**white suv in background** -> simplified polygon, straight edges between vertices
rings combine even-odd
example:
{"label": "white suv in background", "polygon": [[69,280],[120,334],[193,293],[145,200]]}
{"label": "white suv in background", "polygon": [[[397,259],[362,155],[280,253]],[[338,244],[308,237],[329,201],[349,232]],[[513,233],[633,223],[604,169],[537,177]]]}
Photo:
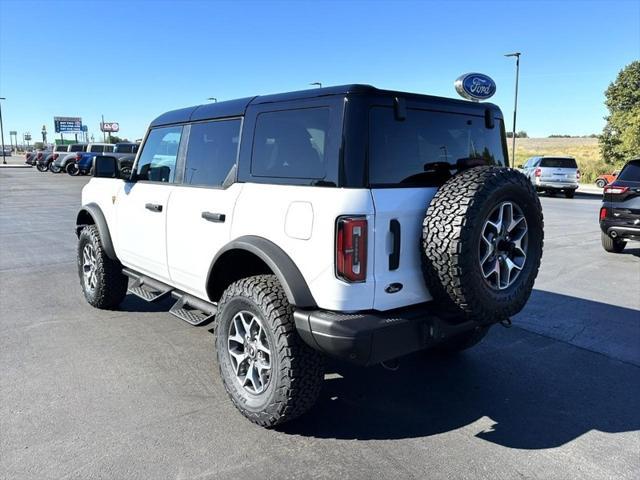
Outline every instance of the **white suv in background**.
{"label": "white suv in background", "polygon": [[332,356],[364,366],[384,362],[421,349],[463,350],[480,341],[491,325],[506,321],[522,309],[530,295],[542,256],[543,224],[540,203],[529,180],[508,165],[502,113],[495,105],[381,90],[365,85],[350,85],[213,103],[165,113],[151,123],[129,176],[118,172],[116,159],[106,154],[95,158],[94,177],[84,188],[77,220],[79,277],[86,301],[99,308],[116,308],[128,292],[151,302],[171,295],[177,300],[170,313],[196,326],[214,321],[217,360],[222,381],[236,407],[253,422],[270,427],[297,417],[313,405],[322,385],[324,356]]}
{"label": "white suv in background", "polygon": [[580,173],[575,158],[571,157],[533,157],[529,158],[522,168],[524,174],[531,180],[537,191],[543,191],[550,195],[561,192],[568,198],[573,198],[575,193],[579,186]]}

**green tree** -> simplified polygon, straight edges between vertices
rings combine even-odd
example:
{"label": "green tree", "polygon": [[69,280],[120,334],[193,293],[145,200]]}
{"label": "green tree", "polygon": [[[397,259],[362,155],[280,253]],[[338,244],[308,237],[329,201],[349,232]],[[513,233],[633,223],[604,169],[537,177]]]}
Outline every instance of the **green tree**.
{"label": "green tree", "polygon": [[604,118],[607,122],[600,137],[600,148],[603,159],[610,164],[617,164],[629,158],[640,154],[640,61],[634,61],[619,72],[615,81],[611,83],[605,92],[605,104],[609,111],[609,115]]}

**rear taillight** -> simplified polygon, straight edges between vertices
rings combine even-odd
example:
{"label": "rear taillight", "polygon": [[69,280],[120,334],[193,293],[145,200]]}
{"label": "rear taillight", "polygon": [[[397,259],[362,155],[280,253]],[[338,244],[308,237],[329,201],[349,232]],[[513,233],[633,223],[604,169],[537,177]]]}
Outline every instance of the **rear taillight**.
{"label": "rear taillight", "polygon": [[53,156],[53,160],[57,160],[57,159],[59,156],[59,154],[55,153]]}
{"label": "rear taillight", "polygon": [[579,169],[578,169],[576,173],[576,177],[578,181],[580,179],[581,173]]}
{"label": "rear taillight", "polygon": [[599,220],[601,221],[605,219],[607,217],[608,213],[607,208],[605,207],[601,207],[599,216]]}
{"label": "rear taillight", "polygon": [[43,153],[38,153],[37,155],[37,159],[41,159],[43,155],[41,154]]}
{"label": "rear taillight", "polygon": [[540,169],[539,167],[535,169],[534,174],[535,177],[540,177],[541,175],[541,167]]}
{"label": "rear taillight", "polygon": [[80,161],[82,157],[81,153],[77,153],[76,156],[76,162],[79,162]]}
{"label": "rear taillight", "polygon": [[628,191],[630,187],[622,186],[618,186],[608,185],[604,187],[604,193],[607,194],[611,194],[615,195],[622,194]]}
{"label": "rear taillight", "polygon": [[367,250],[367,220],[363,217],[339,217],[336,226],[336,273],[339,278],[349,282],[363,282],[366,278]]}

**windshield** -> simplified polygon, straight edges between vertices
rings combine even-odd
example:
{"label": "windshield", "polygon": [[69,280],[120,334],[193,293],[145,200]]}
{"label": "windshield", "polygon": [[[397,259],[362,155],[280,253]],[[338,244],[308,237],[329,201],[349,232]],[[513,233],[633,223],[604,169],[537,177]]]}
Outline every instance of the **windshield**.
{"label": "windshield", "polygon": [[558,158],[544,157],[541,161],[540,167],[563,168],[571,168],[575,169],[578,168],[577,165],[576,160],[572,158]]}
{"label": "windshield", "polygon": [[372,107],[370,114],[369,166],[369,185],[374,186],[435,186],[440,185],[459,169],[480,165],[506,165],[506,157],[501,136],[502,126],[499,120],[495,120],[493,128],[486,128],[484,116],[476,116],[412,109],[408,109],[405,120],[396,120],[392,107]]}

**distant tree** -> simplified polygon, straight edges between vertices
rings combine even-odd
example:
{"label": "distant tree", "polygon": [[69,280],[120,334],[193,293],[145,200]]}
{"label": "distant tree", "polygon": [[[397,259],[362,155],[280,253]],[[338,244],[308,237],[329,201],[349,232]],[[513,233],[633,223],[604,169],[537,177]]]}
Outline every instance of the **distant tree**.
{"label": "distant tree", "polygon": [[110,137],[106,137],[111,139],[111,143],[119,143],[124,141],[122,138],[113,134],[111,134]]}
{"label": "distant tree", "polygon": [[39,150],[43,150],[44,148],[44,143],[39,141],[38,142],[34,142],[33,147],[34,145],[34,149]]}
{"label": "distant tree", "polygon": [[609,115],[605,117],[606,123],[599,140],[602,157],[609,164],[618,163],[632,156],[640,154],[640,61],[634,61],[619,72],[615,81],[611,83],[605,92],[605,104],[609,111]]}
{"label": "distant tree", "polygon": [[[529,138],[527,132],[522,130],[517,132],[516,133],[516,138]],[[513,133],[511,132],[507,132],[506,134],[507,138],[511,138],[513,137]]]}

